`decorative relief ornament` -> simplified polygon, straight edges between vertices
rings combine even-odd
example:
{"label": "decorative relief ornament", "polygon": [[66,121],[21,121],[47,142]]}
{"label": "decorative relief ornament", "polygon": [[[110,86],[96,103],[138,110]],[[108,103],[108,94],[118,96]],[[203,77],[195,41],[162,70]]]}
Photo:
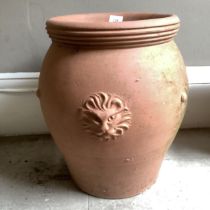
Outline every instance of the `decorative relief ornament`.
{"label": "decorative relief ornament", "polygon": [[128,108],[124,100],[120,97],[115,94],[112,94],[103,92],[99,92],[89,96],[84,102],[81,108],[81,116],[82,124],[84,128],[87,132],[96,136],[100,138],[101,140],[106,141],[113,139],[113,140],[122,135],[129,129],[131,122],[131,113]]}

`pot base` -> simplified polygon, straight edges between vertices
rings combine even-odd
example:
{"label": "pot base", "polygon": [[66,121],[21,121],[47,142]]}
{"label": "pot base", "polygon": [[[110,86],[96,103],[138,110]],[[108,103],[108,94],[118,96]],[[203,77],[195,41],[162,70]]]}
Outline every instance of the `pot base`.
{"label": "pot base", "polygon": [[101,193],[101,191],[99,192],[91,192],[88,190],[83,189],[78,186],[76,183],[76,185],[79,189],[85,193],[87,193],[89,195],[93,196],[97,198],[110,199],[122,199],[129,198],[140,195],[141,194],[147,190],[149,190],[156,182],[156,177],[155,179],[144,187],[139,190],[138,192],[126,193],[121,192],[120,194],[111,194],[111,193],[109,194],[105,192],[105,191]]}

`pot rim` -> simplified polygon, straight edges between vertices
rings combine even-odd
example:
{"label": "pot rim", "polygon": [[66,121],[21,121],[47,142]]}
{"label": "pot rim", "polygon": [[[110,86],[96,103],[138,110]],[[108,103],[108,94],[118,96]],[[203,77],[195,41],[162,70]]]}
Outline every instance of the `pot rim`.
{"label": "pot rim", "polygon": [[[50,28],[70,29],[91,30],[116,30],[135,29],[139,29],[171,25],[180,23],[179,19],[176,15],[172,14],[149,13],[131,12],[110,12],[106,13],[87,13],[75,14],[60,16],[53,17],[47,20],[46,25]],[[123,16],[123,22],[109,22],[109,15]]]}
{"label": "pot rim", "polygon": [[[180,24],[180,20],[176,15],[170,14],[146,13],[110,12],[108,13],[96,13],[76,14],[61,16],[54,17],[49,19],[46,23],[46,28],[49,35],[53,42],[54,43],[65,45],[78,45],[83,47],[110,48],[140,47],[147,46],[155,45],[165,43],[171,41],[175,36],[179,29]],[[109,22],[110,15],[123,16],[124,18],[124,22]]]}

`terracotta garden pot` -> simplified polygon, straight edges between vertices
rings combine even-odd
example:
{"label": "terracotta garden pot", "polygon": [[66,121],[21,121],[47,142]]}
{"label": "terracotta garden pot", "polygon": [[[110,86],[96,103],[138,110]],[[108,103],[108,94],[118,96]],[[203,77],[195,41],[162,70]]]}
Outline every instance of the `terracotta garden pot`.
{"label": "terracotta garden pot", "polygon": [[180,22],[177,16],[161,14],[119,13],[113,15],[123,16],[123,22],[109,22],[110,13],[101,13],[99,14],[86,14],[72,15],[52,18],[47,21],[47,31],[52,41],[51,45],[44,60],[39,81],[39,89],[37,93],[40,99],[41,107],[49,129],[56,143],[63,154],[68,165],[72,177],[80,189],[92,195],[105,198],[123,198],[133,196],[142,192],[153,184],[157,177],[164,155],[172,142],[180,126],[186,108],[188,87],[184,63],[181,55],[173,40],[180,26]]}

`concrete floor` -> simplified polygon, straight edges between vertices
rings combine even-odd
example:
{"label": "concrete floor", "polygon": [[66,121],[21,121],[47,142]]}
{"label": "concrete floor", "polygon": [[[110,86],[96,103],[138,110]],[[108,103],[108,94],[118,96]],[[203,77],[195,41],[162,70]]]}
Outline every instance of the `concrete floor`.
{"label": "concrete floor", "polygon": [[61,156],[54,145],[49,136],[1,137],[0,140],[0,210],[138,210],[210,210],[210,129],[198,129],[196,130],[184,130],[179,133],[175,141],[167,155],[163,163],[158,180],[154,186],[142,194],[129,199],[113,200],[99,199],[81,192],[73,183]]}

